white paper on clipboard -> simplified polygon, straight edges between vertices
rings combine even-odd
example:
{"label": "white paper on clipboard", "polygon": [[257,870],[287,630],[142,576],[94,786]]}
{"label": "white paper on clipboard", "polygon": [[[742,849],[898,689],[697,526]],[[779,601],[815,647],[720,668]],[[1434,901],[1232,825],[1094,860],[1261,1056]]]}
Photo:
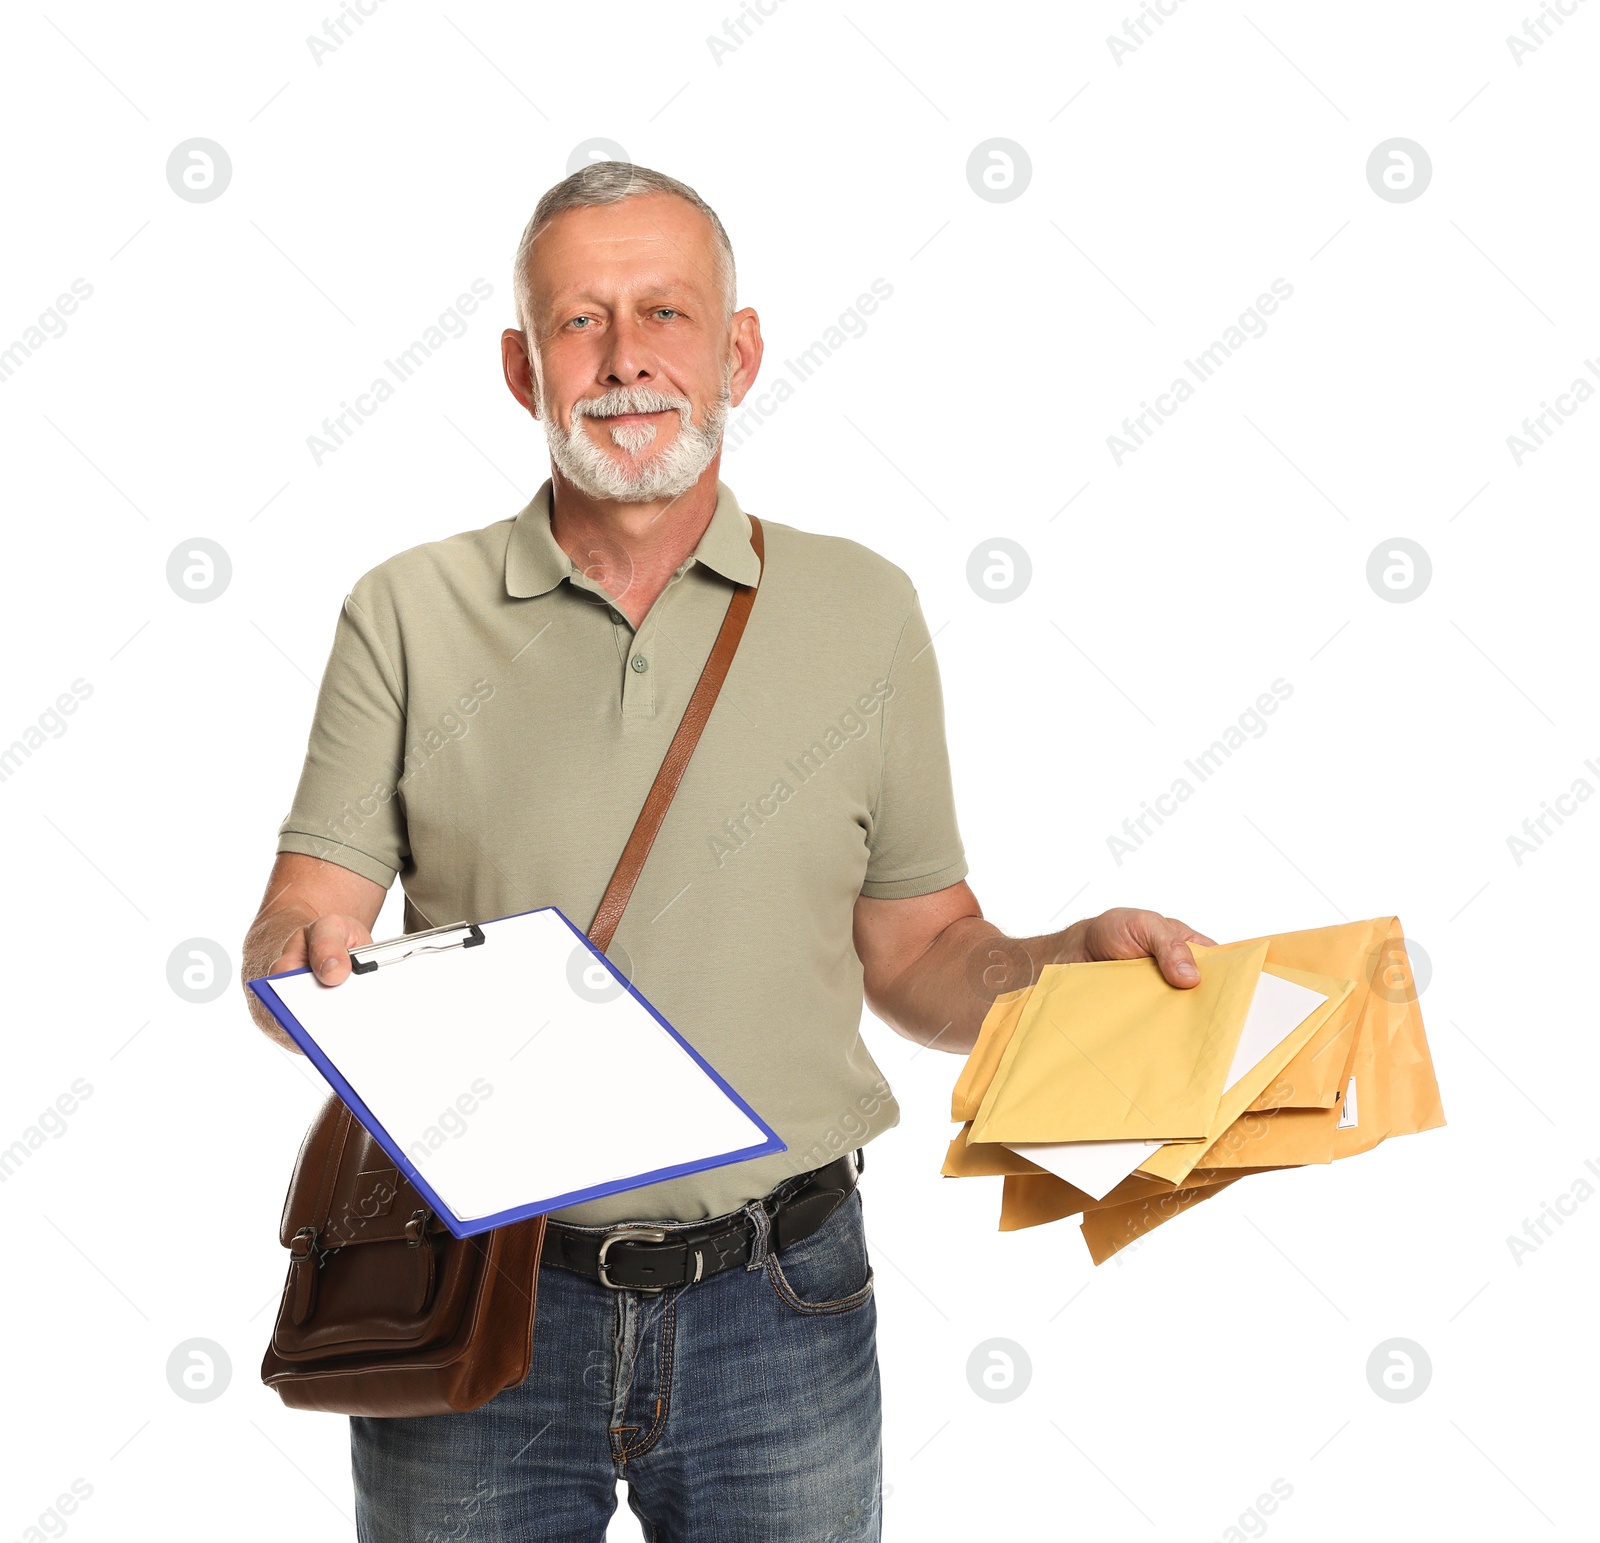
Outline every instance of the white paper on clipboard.
{"label": "white paper on clipboard", "polygon": [[786,1149],[780,1138],[626,983],[557,909],[548,908],[482,924],[483,944],[418,953],[326,988],[304,971],[264,981],[293,1022],[260,993],[295,1038],[310,1040],[345,1084],[459,1222],[512,1213],[531,1215],[688,1172]]}

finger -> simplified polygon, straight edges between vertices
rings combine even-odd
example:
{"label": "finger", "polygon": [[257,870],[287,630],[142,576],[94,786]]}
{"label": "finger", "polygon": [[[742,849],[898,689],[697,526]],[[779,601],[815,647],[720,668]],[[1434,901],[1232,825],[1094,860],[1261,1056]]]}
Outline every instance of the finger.
{"label": "finger", "polygon": [[305,929],[299,928],[285,941],[281,954],[273,961],[266,972],[268,976],[276,975],[302,968],[307,963]]}
{"label": "finger", "polygon": [[1165,979],[1172,985],[1187,988],[1199,984],[1199,970],[1188,944],[1191,939],[1199,941],[1199,935],[1182,923],[1174,920],[1152,915],[1144,928],[1147,951],[1156,959]]}
{"label": "finger", "polygon": [[1185,988],[1196,986],[1201,978],[1192,954],[1186,942],[1178,941],[1164,946],[1157,952],[1156,956],[1164,977],[1172,985]]}
{"label": "finger", "polygon": [[309,960],[312,972],[320,984],[332,986],[343,982],[351,973],[348,929],[338,917],[323,917],[308,928]]}

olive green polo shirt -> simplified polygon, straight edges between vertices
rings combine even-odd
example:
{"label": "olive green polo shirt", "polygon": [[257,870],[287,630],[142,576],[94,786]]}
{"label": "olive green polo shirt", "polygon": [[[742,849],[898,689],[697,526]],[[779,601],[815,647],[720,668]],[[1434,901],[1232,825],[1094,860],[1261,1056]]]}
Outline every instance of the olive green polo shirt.
{"label": "olive green polo shirt", "polygon": [[[689,1221],[722,1214],[896,1125],[899,1106],[861,1039],[862,969],[851,939],[856,897],[909,898],[956,884],[967,872],[953,805],[938,670],[915,590],[902,570],[853,541],[804,532],[763,517],[766,570],[738,653],[608,953],[638,989],[784,1139],[790,1150],[590,1201],[551,1214],[587,1226],[626,1220]],[[360,578],[344,604],[317,702],[304,769],[277,849],[327,859],[384,885],[402,879],[407,931],[555,906],[586,930],[705,662],[733,589],[759,576],[748,521],[726,484],[702,539],[635,630],[553,538],[548,481],[516,517],[401,552]],[[560,1089],[606,1119],[605,1089]]]}

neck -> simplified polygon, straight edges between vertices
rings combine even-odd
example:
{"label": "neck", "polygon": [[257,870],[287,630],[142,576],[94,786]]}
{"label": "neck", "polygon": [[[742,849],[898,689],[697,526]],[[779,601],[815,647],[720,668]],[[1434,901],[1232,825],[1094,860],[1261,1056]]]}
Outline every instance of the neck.
{"label": "neck", "polygon": [[558,544],[591,581],[598,583],[637,628],[678,568],[695,550],[716,509],[719,454],[691,488],[674,498],[641,503],[626,503],[592,498],[571,483],[557,467],[552,469],[551,529]]}

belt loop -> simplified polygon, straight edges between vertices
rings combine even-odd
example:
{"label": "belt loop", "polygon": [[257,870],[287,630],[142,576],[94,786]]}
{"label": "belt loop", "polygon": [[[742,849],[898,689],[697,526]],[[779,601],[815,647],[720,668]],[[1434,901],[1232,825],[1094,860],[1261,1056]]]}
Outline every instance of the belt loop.
{"label": "belt loop", "polygon": [[762,1199],[758,1198],[747,1203],[741,1210],[754,1221],[755,1234],[751,1247],[751,1256],[746,1266],[748,1272],[764,1267],[767,1257],[770,1232],[770,1221]]}

